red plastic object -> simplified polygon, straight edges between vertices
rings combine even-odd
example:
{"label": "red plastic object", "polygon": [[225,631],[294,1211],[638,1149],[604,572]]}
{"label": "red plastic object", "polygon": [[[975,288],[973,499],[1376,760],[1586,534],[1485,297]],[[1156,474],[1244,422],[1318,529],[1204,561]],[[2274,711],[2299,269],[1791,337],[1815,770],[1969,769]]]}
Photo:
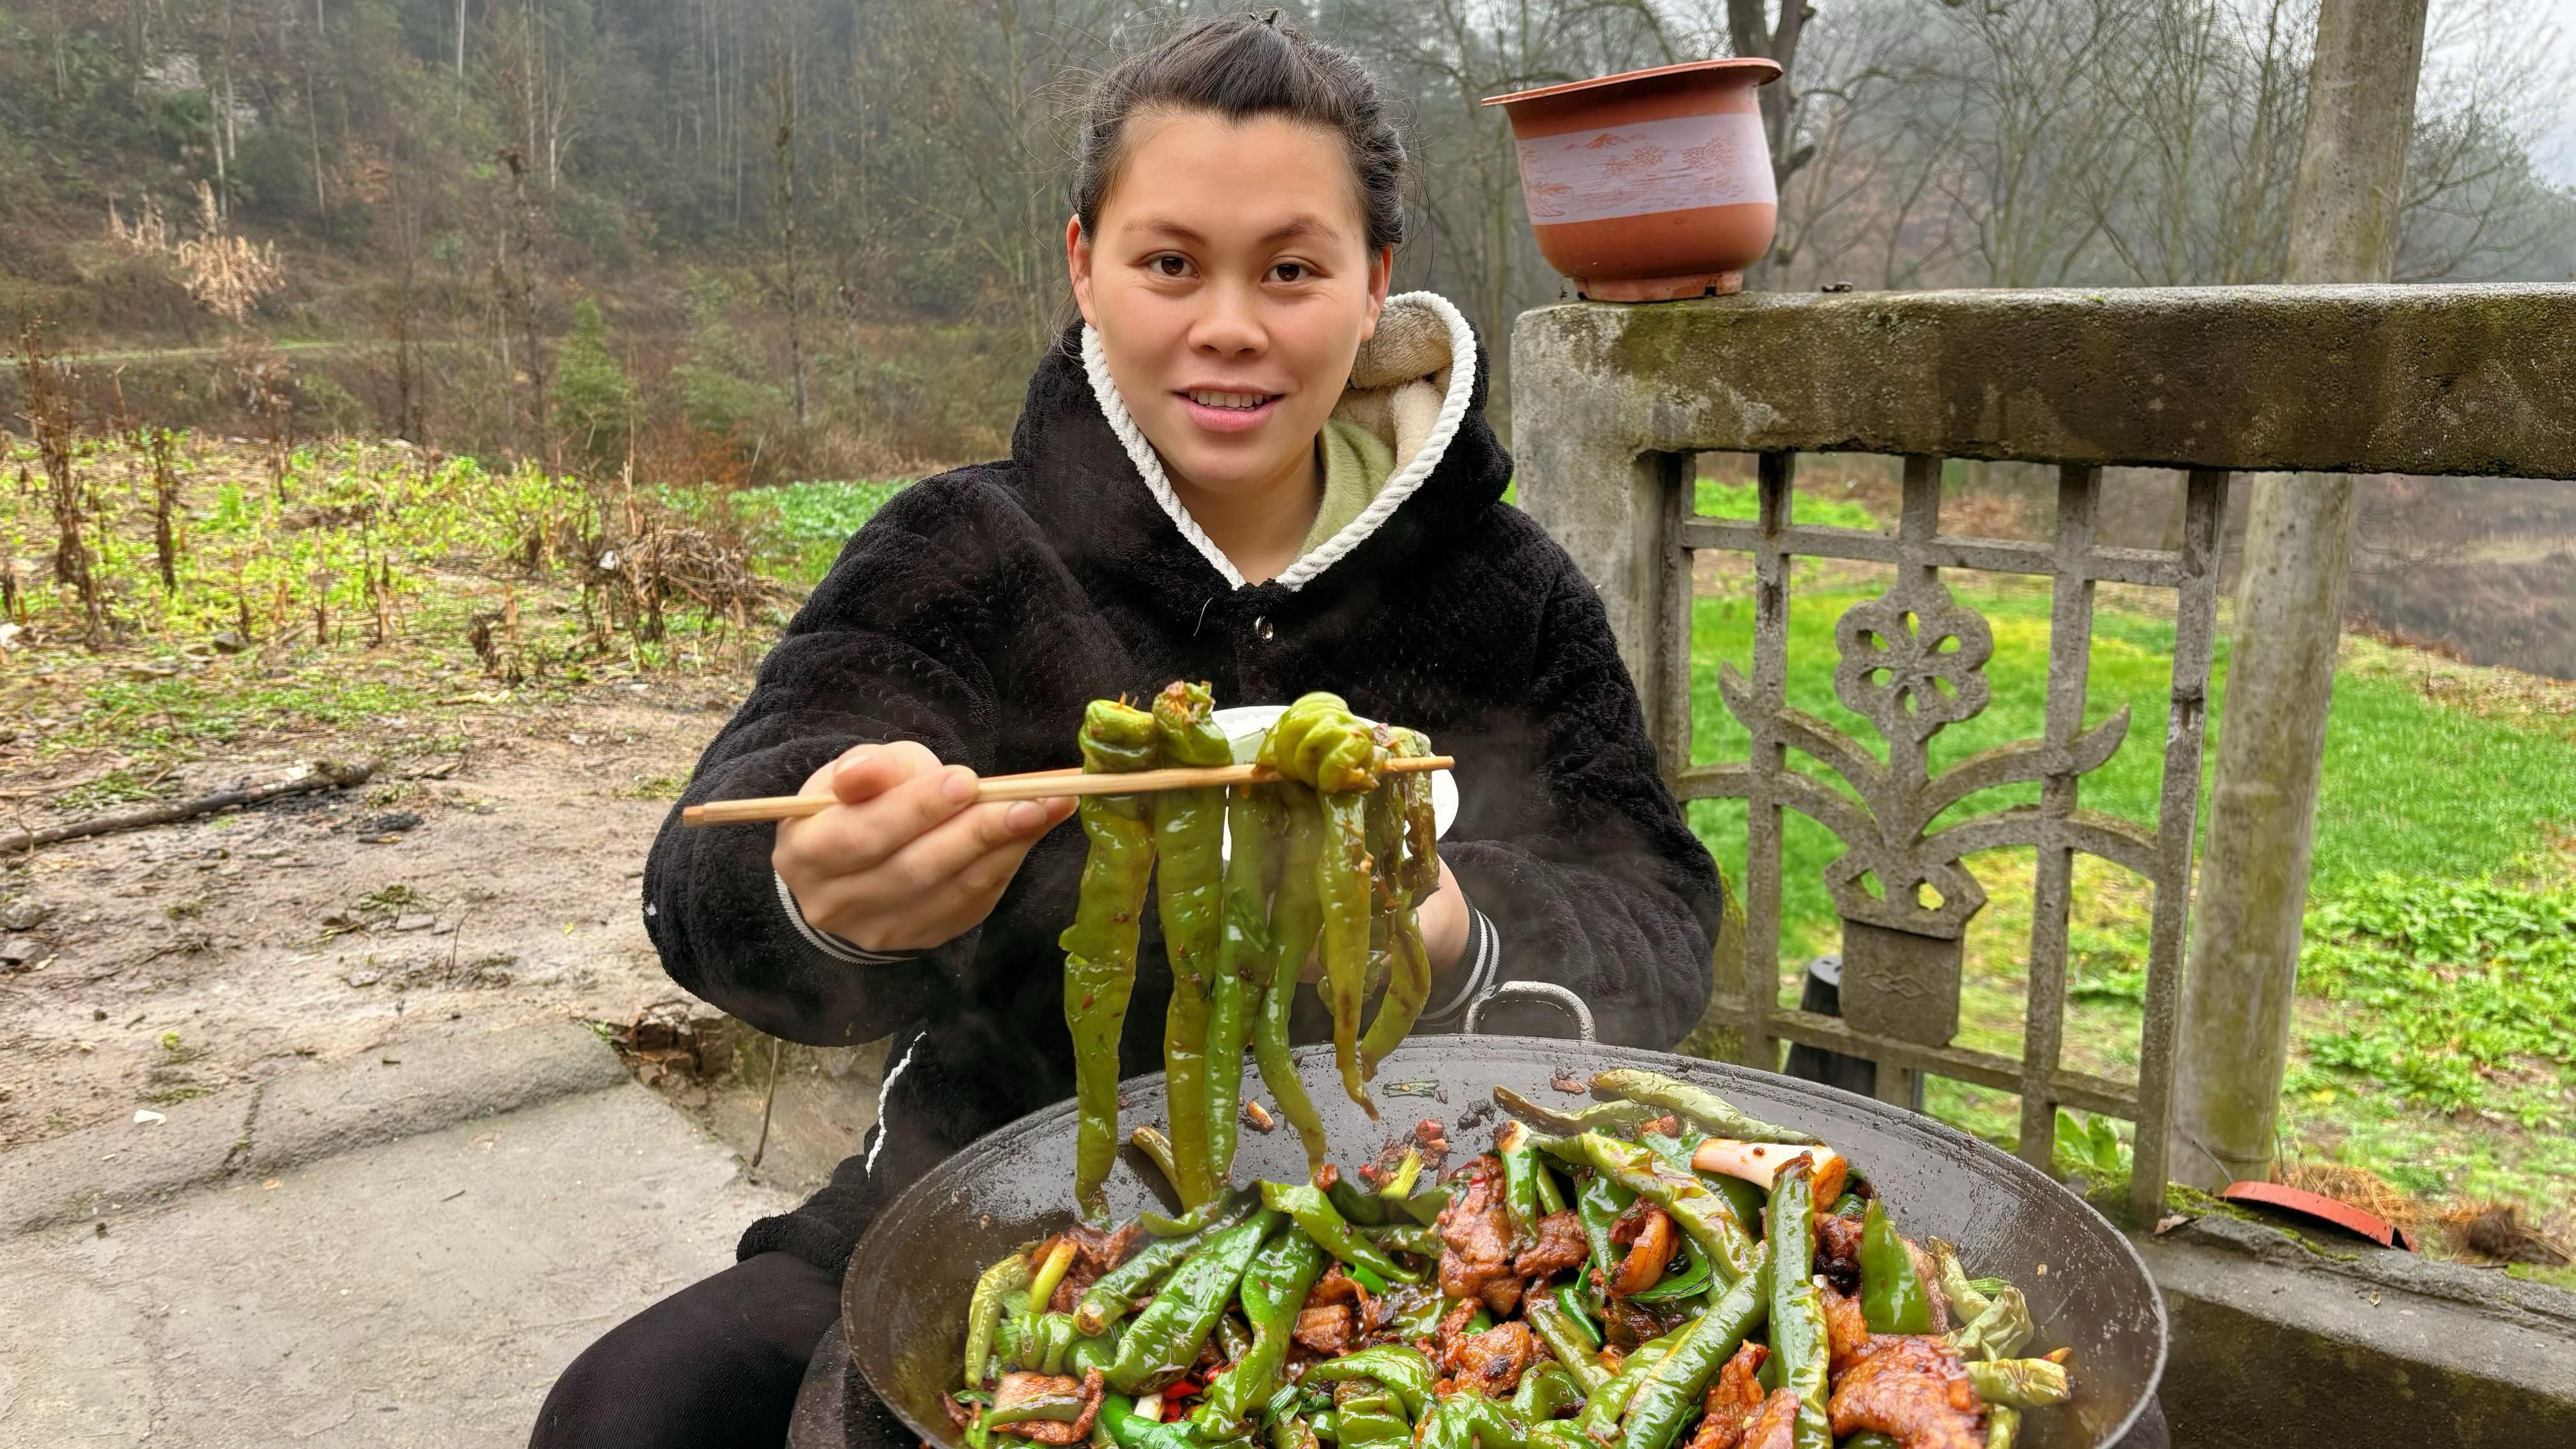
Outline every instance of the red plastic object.
{"label": "red plastic object", "polygon": [[2385,1246],[2416,1252],[2419,1246],[2403,1228],[2383,1218],[2342,1201],[2309,1191],[2267,1182],[2241,1181],[2230,1185],[2219,1194],[2223,1199],[2264,1205],[2340,1227]]}

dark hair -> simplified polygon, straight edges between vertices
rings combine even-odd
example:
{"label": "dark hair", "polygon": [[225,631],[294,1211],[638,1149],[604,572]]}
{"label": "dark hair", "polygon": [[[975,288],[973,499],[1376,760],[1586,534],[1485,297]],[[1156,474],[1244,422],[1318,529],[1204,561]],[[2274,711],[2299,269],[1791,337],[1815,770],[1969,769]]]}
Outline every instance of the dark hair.
{"label": "dark hair", "polygon": [[1235,121],[1261,115],[1278,115],[1322,127],[1341,137],[1353,165],[1370,250],[1401,243],[1405,234],[1404,189],[1409,170],[1405,148],[1375,81],[1352,53],[1315,40],[1280,18],[1276,9],[1263,16],[1242,13],[1203,20],[1113,67],[1092,89],[1083,109],[1073,187],[1073,207],[1086,235],[1094,233],[1100,209],[1122,166],[1125,125],[1137,111],[1164,108],[1211,111]]}

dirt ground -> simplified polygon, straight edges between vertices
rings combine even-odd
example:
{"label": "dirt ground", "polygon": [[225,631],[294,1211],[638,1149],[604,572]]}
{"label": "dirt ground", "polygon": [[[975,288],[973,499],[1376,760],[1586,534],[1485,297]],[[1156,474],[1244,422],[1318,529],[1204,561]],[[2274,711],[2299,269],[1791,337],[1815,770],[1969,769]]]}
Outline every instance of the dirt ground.
{"label": "dirt ground", "polygon": [[[436,721],[441,754],[402,754],[420,721],[388,716],[359,731],[278,734],[177,768],[175,796],[282,778],[305,760],[395,757],[366,787],[294,796],[215,816],[46,847],[0,875],[0,927],[21,958],[0,980],[0,1149],[155,1108],[213,1090],[376,1049],[401,1017],[425,1013],[492,1026],[545,1018],[628,1024],[647,1006],[682,995],[660,969],[641,924],[638,893],[645,854],[675,786],[729,710],[739,682],[687,676],[590,688],[556,704],[467,708]],[[0,745],[0,830],[62,818],[35,806],[114,763],[112,751],[75,752],[39,761],[31,743]],[[677,1078],[664,1085],[695,1109],[711,1107],[705,1086]]]}

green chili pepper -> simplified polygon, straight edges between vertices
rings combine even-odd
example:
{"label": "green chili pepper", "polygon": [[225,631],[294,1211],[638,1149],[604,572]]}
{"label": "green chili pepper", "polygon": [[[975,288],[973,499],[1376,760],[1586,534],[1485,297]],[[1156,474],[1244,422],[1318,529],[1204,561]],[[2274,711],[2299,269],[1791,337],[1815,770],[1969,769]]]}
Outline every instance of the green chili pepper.
{"label": "green chili pepper", "polygon": [[1870,1331],[1884,1334],[1926,1334],[1934,1329],[1931,1300],[1916,1271],[1911,1251],[1877,1201],[1868,1202],[1862,1220],[1864,1225],[1859,1257],[1862,1280],[1862,1306]]}
{"label": "green chili pepper", "polygon": [[1389,1219],[1389,1205],[1376,1195],[1362,1191],[1352,1180],[1336,1173],[1326,1195],[1346,1221],[1361,1227],[1383,1226]]}
{"label": "green chili pepper", "polygon": [[1530,1426],[1529,1443],[1533,1449],[1600,1449],[1600,1445],[1581,1429],[1576,1418],[1538,1422]]}
{"label": "green chili pepper", "polygon": [[1934,1260],[1939,1283],[1950,1305],[1953,1317],[1962,1325],[1970,1323],[1985,1313],[1992,1304],[1992,1296],[1965,1274],[1954,1247],[1942,1238],[1930,1238],[1924,1243]]}
{"label": "green chili pepper", "polygon": [[1117,1347],[1115,1340],[1107,1335],[1081,1337],[1077,1323],[1076,1331],[1077,1335],[1064,1358],[1065,1371],[1078,1376],[1093,1368],[1101,1369],[1104,1374],[1115,1358]]}
{"label": "green chili pepper", "polygon": [[1416,1426],[1414,1441],[1416,1449],[1475,1449],[1470,1426],[1465,1422],[1456,1406],[1463,1394],[1440,1399]]}
{"label": "green chili pepper", "polygon": [[1445,1246],[1436,1229],[1416,1224],[1404,1224],[1360,1229],[1362,1236],[1388,1252],[1404,1252],[1427,1257],[1438,1257]]}
{"label": "green chili pepper", "polygon": [[1315,1431],[1304,1418],[1293,1415],[1273,1417],[1268,1424],[1268,1441],[1272,1449],[1315,1449],[1318,1441]]}
{"label": "green chili pepper", "polygon": [[1621,1369],[1588,1398],[1578,1422],[1587,1434],[1600,1443],[1608,1443],[1632,1395],[1655,1364],[1660,1362],[1690,1329],[1686,1326],[1643,1344],[1625,1358]]}
{"label": "green chili pepper", "polygon": [[986,1381],[987,1362],[1002,1321],[1004,1294],[1027,1288],[1033,1274],[1024,1252],[1015,1252],[988,1267],[978,1278],[969,1300],[968,1331],[963,1366],[963,1384],[969,1390],[980,1389]]}
{"label": "green chili pepper", "polygon": [[[1082,796],[1078,810],[1089,845],[1081,880],[1076,917],[1058,940],[1064,952],[1064,1013],[1074,1046],[1078,1108],[1076,1200],[1084,1214],[1096,1222],[1106,1215],[1104,1187],[1118,1148],[1117,1094],[1119,1042],[1133,986],[1142,907],[1154,868],[1155,843],[1146,802],[1138,796]],[[1086,773],[1132,772],[1159,765],[1160,743],[1151,715],[1114,701],[1095,700],[1087,707],[1079,738]]]}
{"label": "green chili pepper", "polygon": [[1831,1215],[1852,1220],[1864,1220],[1873,1200],[1864,1199],[1855,1193],[1847,1191],[1836,1199],[1830,1210]]}
{"label": "green chili pepper", "polygon": [[1391,1258],[1353,1230],[1325,1194],[1309,1184],[1289,1185],[1264,1181],[1259,1187],[1266,1208],[1288,1215],[1326,1250],[1356,1271],[1367,1270],[1388,1281],[1419,1282],[1422,1275],[1398,1267]]}
{"label": "green chili pepper", "polygon": [[1305,1383],[1342,1383],[1367,1382],[1382,1386],[1397,1397],[1407,1418],[1419,1418],[1432,1395],[1438,1376],[1429,1358],[1414,1348],[1398,1345],[1380,1345],[1313,1364],[1305,1371]]}
{"label": "green chili pepper", "polygon": [[1045,1374],[1054,1375],[1062,1372],[1066,1358],[1077,1336],[1070,1314],[1042,1313],[1031,1316],[1027,1343],[1034,1346],[1036,1360],[1032,1367]]}
{"label": "green chili pepper", "polygon": [[1243,1056],[1262,995],[1273,975],[1275,950],[1270,919],[1283,853],[1287,811],[1275,787],[1261,784],[1231,791],[1227,808],[1228,853],[1224,869],[1224,929],[1219,962],[1213,980],[1208,1038],[1208,1087],[1211,1173],[1216,1184],[1229,1183],[1238,1132]]}
{"label": "green chili pepper", "polygon": [[1172,1143],[1164,1133],[1149,1125],[1141,1124],[1129,1130],[1129,1141],[1154,1164],[1177,1194],[1181,1193],[1182,1179]]}
{"label": "green chili pepper", "polygon": [[1122,1339],[1119,1354],[1105,1375],[1111,1386],[1130,1394],[1160,1389],[1186,1373],[1230,1301],[1253,1254],[1280,1218],[1265,1208],[1244,1221],[1211,1234],[1180,1263]]}
{"label": "green chili pepper", "polygon": [[1540,1170],[1535,1162],[1534,1135],[1524,1124],[1514,1119],[1506,1121],[1497,1132],[1496,1150],[1503,1169],[1505,1213],[1516,1239],[1524,1243],[1537,1241],[1539,1213],[1536,1176]]}
{"label": "green chili pepper", "polygon": [[1326,1440],[1339,1441],[1339,1423],[1337,1411],[1329,1408],[1309,1416],[1307,1423],[1317,1437]]}
{"label": "green chili pepper", "polygon": [[1525,1373],[1509,1403],[1514,1413],[1526,1426],[1546,1421],[1581,1405],[1586,1395],[1581,1380],[1571,1368],[1561,1362],[1533,1364]]}
{"label": "green chili pepper", "polygon": [[1270,1397],[1278,1385],[1278,1374],[1292,1344],[1297,1318],[1325,1265],[1325,1250],[1293,1224],[1270,1238],[1252,1258],[1239,1288],[1240,1303],[1253,1332],[1250,1347],[1234,1357],[1234,1366],[1211,1383],[1198,1414],[1218,1425],[1232,1425]]}
{"label": "green chili pepper", "polygon": [[[1362,1075],[1373,1078],[1378,1064],[1407,1036],[1429,997],[1431,969],[1414,912],[1415,905],[1437,888],[1438,868],[1428,773],[1389,775],[1373,795],[1369,821],[1369,840],[1380,884],[1379,903],[1387,925],[1391,969],[1386,990],[1360,1044]],[[1391,730],[1390,757],[1417,758],[1431,754],[1426,736],[1399,726]]]}
{"label": "green chili pepper", "polygon": [[1465,1392],[1451,1395],[1441,1400],[1441,1409],[1457,1424],[1459,1445],[1478,1449],[1527,1449],[1528,1427],[1526,1421],[1505,1406],[1478,1393]]}
{"label": "green chili pepper", "polygon": [[1591,1260],[1606,1280],[1615,1273],[1625,1251],[1612,1241],[1611,1232],[1617,1220],[1635,1200],[1635,1194],[1622,1187],[1607,1174],[1596,1172],[1583,1176],[1578,1183],[1576,1211],[1589,1248]]}
{"label": "green chili pepper", "polygon": [[1569,1205],[1555,1172],[1544,1157],[1533,1155],[1533,1161],[1538,1213],[1541,1219],[1568,1210]]}
{"label": "green chili pepper", "polygon": [[1711,1092],[1663,1074],[1633,1069],[1613,1069],[1596,1074],[1589,1085],[1596,1096],[1640,1103],[1672,1113],[1712,1135],[1743,1141],[1821,1145],[1820,1138],[1753,1118]]}
{"label": "green chili pepper", "polygon": [[2047,1407],[2067,1402],[2070,1396],[2069,1378],[2063,1366],[2042,1357],[1969,1362],[1964,1366],[1971,1383],[1984,1403],[2018,1409]]}
{"label": "green chili pepper", "polygon": [[1237,1361],[1250,1352],[1253,1344],[1253,1337],[1248,1325],[1232,1311],[1219,1316],[1214,1333],[1221,1361],[1230,1363]]}
{"label": "green chili pepper", "polygon": [[1313,790],[1301,784],[1286,781],[1275,787],[1283,807],[1284,836],[1278,886],[1272,911],[1273,945],[1253,1032],[1254,1053],[1263,1081],[1304,1145],[1310,1175],[1324,1164],[1327,1146],[1323,1126],[1291,1055],[1289,1031],[1300,975],[1316,944],[1323,920],[1318,879],[1324,839],[1321,807]]}
{"label": "green chili pepper", "polygon": [[1877,1431],[1864,1431],[1838,1441],[1838,1449],[1902,1449],[1900,1441]]}
{"label": "green chili pepper", "polygon": [[1369,1391],[1336,1397],[1335,1421],[1337,1440],[1343,1449],[1399,1449],[1413,1441],[1413,1432],[1393,1394],[1371,1386]]}
{"label": "green chili pepper", "polygon": [[1688,1410],[1697,1406],[1721,1367],[1751,1333],[1760,1328],[1771,1310],[1770,1251],[1767,1245],[1757,1248],[1753,1268],[1721,1297],[1716,1305],[1691,1323],[1684,1336],[1647,1374],[1632,1393],[1623,1421],[1623,1449],[1668,1449]]}
{"label": "green chili pepper", "polygon": [[2021,1290],[2007,1284],[1991,1298],[1989,1305],[1970,1322],[1947,1336],[1965,1358],[1996,1360],[2009,1358],[2033,1335],[2034,1327]]}
{"label": "green chili pepper", "polygon": [[1570,1372],[1587,1395],[1595,1391],[1611,1376],[1601,1365],[1596,1353],[1599,1341],[1587,1320],[1564,1304],[1562,1293],[1554,1297],[1543,1294],[1529,1299],[1524,1307],[1524,1317],[1557,1359]]}
{"label": "green chili pepper", "polygon": [[[1728,1200],[1693,1175],[1684,1177],[1662,1172],[1650,1148],[1617,1140],[1599,1132],[1587,1132],[1572,1139],[1538,1139],[1538,1147],[1564,1160],[1587,1164],[1617,1181],[1620,1186],[1664,1209],[1674,1221],[1709,1256],[1714,1270],[1729,1284],[1742,1277],[1751,1267],[1753,1243]],[[1605,1274],[1615,1265],[1613,1260],[1603,1259]]]}
{"label": "green chili pepper", "polygon": [[1559,1287],[1555,1292],[1555,1302],[1581,1329],[1591,1348],[1598,1350],[1605,1341],[1601,1326],[1586,1303],[1582,1292],[1573,1283]]}
{"label": "green chili pepper", "polygon": [[1345,1267],[1352,1278],[1373,1295],[1383,1294],[1389,1291],[1391,1284],[1374,1270],[1362,1265],[1345,1263]]}
{"label": "green chili pepper", "polygon": [[[1213,977],[1219,965],[1224,931],[1222,861],[1226,791],[1213,788],[1159,791],[1150,798],[1157,859],[1156,895],[1172,980],[1165,1034],[1166,1095],[1178,1190],[1186,1208],[1214,1195],[1206,1070]],[[1177,681],[1157,695],[1152,710],[1167,766],[1220,767],[1232,762],[1230,746],[1212,720],[1212,700],[1206,685]]]}
{"label": "green chili pepper", "polygon": [[1369,924],[1371,913],[1371,861],[1367,846],[1366,793],[1376,787],[1386,756],[1370,728],[1360,722],[1337,696],[1313,692],[1296,700],[1273,726],[1261,745],[1260,762],[1318,791],[1326,832],[1315,876],[1322,908],[1322,952],[1337,1062],[1347,1093],[1375,1119],[1377,1109],[1365,1090],[1359,1055],[1359,1025],[1369,967]]}
{"label": "green chili pepper", "polygon": [[1986,1449],[2013,1449],[2017,1442],[2021,1419],[2018,1409],[2002,1405],[1990,1405],[1988,1409]]}
{"label": "green chili pepper", "polygon": [[1507,1087],[1497,1086],[1492,1092],[1497,1103],[1514,1116],[1544,1132],[1569,1137],[1596,1129],[1617,1136],[1632,1136],[1643,1123],[1661,1115],[1657,1110],[1638,1103],[1620,1101],[1596,1103],[1572,1112],[1560,1111],[1522,1096]]}
{"label": "green chili pepper", "polygon": [[1812,1275],[1814,1211],[1810,1161],[1802,1156],[1781,1169],[1770,1193],[1764,1246],[1771,1255],[1770,1347],[1780,1365],[1779,1383],[1797,1394],[1801,1402],[1792,1428],[1793,1449],[1834,1449],[1827,1416],[1829,1347],[1820,1297]]}
{"label": "green chili pepper", "polygon": [[1632,1301],[1664,1303],[1688,1299],[1709,1290],[1713,1276],[1713,1267],[1704,1250],[1686,1236],[1680,1241],[1688,1262],[1681,1273],[1668,1273],[1647,1290],[1631,1295]]}
{"label": "green chili pepper", "polygon": [[1194,1237],[1175,1237],[1148,1242],[1128,1258],[1093,1282],[1075,1307],[1076,1326],[1087,1336],[1101,1334],[1130,1311],[1129,1304],[1163,1278],[1194,1247]]}
{"label": "green chili pepper", "polygon": [[1398,1205],[1405,1214],[1424,1226],[1435,1226],[1439,1217],[1449,1205],[1452,1195],[1448,1188],[1435,1187],[1416,1192],[1401,1200]]}
{"label": "green chili pepper", "polygon": [[1127,1419],[1135,1417],[1133,1397],[1105,1390],[1100,1410],[1094,1421],[1093,1445],[1097,1449],[1105,1443],[1124,1447],[1129,1441],[1118,1432]]}

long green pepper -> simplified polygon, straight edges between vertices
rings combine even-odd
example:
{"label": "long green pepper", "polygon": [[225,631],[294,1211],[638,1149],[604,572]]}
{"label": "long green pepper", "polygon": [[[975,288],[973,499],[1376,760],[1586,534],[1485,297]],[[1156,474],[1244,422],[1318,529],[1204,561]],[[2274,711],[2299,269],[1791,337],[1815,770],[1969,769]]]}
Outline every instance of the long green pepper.
{"label": "long green pepper", "polygon": [[[1136,796],[1094,795],[1082,797],[1078,812],[1090,846],[1082,874],[1076,917],[1058,941],[1065,953],[1064,1015],[1074,1046],[1078,1128],[1075,1196],[1083,1215],[1096,1222],[1106,1217],[1105,1185],[1119,1146],[1117,1089],[1120,1039],[1133,986],[1142,909],[1154,867],[1155,841],[1145,800]],[[1154,768],[1160,761],[1160,738],[1151,715],[1114,701],[1095,700],[1087,708],[1079,739],[1086,773],[1126,773]]]}
{"label": "long green pepper", "polygon": [[[1157,863],[1156,895],[1172,980],[1165,1032],[1166,1098],[1178,1191],[1186,1209],[1208,1200],[1217,1190],[1212,1174],[1207,1074],[1213,979],[1220,963],[1224,930],[1223,836],[1227,805],[1224,788],[1159,791],[1151,797]],[[1176,681],[1156,696],[1152,711],[1167,767],[1214,767],[1232,763],[1230,746],[1212,718],[1213,704],[1207,685]]]}
{"label": "long green pepper", "polygon": [[[1377,903],[1391,959],[1387,985],[1359,1046],[1362,1077],[1373,1078],[1380,1062],[1405,1039],[1428,999],[1432,972],[1413,908],[1437,888],[1436,828],[1427,773],[1388,774],[1371,798],[1369,844],[1375,859]],[[1400,726],[1390,730],[1390,758],[1418,758],[1431,754],[1426,736]]]}
{"label": "long green pepper", "polygon": [[1673,1113],[1711,1135],[1751,1142],[1821,1145],[1821,1138],[1753,1118],[1714,1093],[1667,1075],[1636,1069],[1611,1069],[1596,1074],[1589,1085],[1595,1096],[1639,1103]]}
{"label": "long green pepper", "polygon": [[1291,1055],[1290,1030],[1295,995],[1305,963],[1314,952],[1323,919],[1317,878],[1324,837],[1321,810],[1315,791],[1303,784],[1284,782],[1275,787],[1285,815],[1278,886],[1271,917],[1273,944],[1253,1035],[1253,1051],[1265,1086],[1298,1134],[1306,1154],[1310,1175],[1324,1163],[1327,1147],[1324,1128]]}
{"label": "long green pepper", "polygon": [[1537,1138],[1539,1148],[1566,1161],[1589,1166],[1666,1211],[1674,1221],[1710,1258],[1715,1271],[1730,1284],[1751,1270],[1754,1244],[1726,1198],[1693,1175],[1685,1177],[1663,1171],[1651,1149],[1588,1131],[1572,1139]]}
{"label": "long green pepper", "polygon": [[1104,1375],[1111,1387],[1130,1394],[1150,1393],[1180,1379],[1188,1370],[1230,1302],[1253,1255],[1281,1217],[1265,1208],[1245,1221],[1213,1233],[1174,1269],[1160,1291],[1121,1338],[1119,1353]]}
{"label": "long green pepper", "polygon": [[1286,809],[1275,786],[1257,785],[1230,792],[1227,808],[1228,851],[1223,880],[1223,934],[1218,965],[1213,977],[1207,1044],[1209,1156],[1212,1179],[1220,1186],[1229,1182],[1238,1133],[1243,1055],[1263,993],[1273,976],[1276,947],[1270,920],[1284,849]]}
{"label": "long green pepper", "polygon": [[1297,1318],[1327,1261],[1323,1248],[1293,1224],[1274,1235],[1254,1254],[1240,1284],[1239,1301],[1253,1333],[1253,1344],[1228,1371],[1211,1382],[1198,1413],[1212,1431],[1235,1425],[1271,1396],[1292,1343]]}
{"label": "long green pepper", "polygon": [[1689,1409],[1697,1406],[1724,1362],[1769,1315],[1773,1293],[1770,1250],[1767,1245],[1757,1248],[1754,1267],[1689,1327],[1684,1338],[1648,1372],[1631,1394],[1623,1422],[1623,1449],[1668,1449]]}
{"label": "long green pepper", "polygon": [[1773,1185],[1767,1208],[1765,1243],[1771,1265],[1770,1346],[1779,1363],[1779,1383],[1797,1394],[1800,1402],[1792,1428],[1793,1449],[1833,1449],[1834,1442],[1827,1416],[1829,1346],[1821,1298],[1812,1275],[1814,1202],[1810,1160],[1802,1157],[1783,1167]]}
{"label": "long green pepper", "polygon": [[1260,1189],[1266,1209],[1287,1215],[1309,1236],[1331,1254],[1356,1270],[1364,1269],[1392,1282],[1419,1283],[1423,1275],[1400,1267],[1385,1252],[1353,1230],[1325,1193],[1309,1184],[1291,1185],[1263,1182]]}
{"label": "long green pepper", "polygon": [[1386,752],[1339,696],[1312,692],[1298,699],[1275,723],[1261,746],[1259,762],[1318,791],[1326,833],[1315,876],[1323,914],[1321,941],[1327,1000],[1331,1009],[1337,1065],[1347,1093],[1375,1120],[1378,1110],[1366,1092],[1359,1054],[1360,1023],[1370,962],[1369,937],[1373,867],[1367,845],[1367,792],[1377,788]]}

